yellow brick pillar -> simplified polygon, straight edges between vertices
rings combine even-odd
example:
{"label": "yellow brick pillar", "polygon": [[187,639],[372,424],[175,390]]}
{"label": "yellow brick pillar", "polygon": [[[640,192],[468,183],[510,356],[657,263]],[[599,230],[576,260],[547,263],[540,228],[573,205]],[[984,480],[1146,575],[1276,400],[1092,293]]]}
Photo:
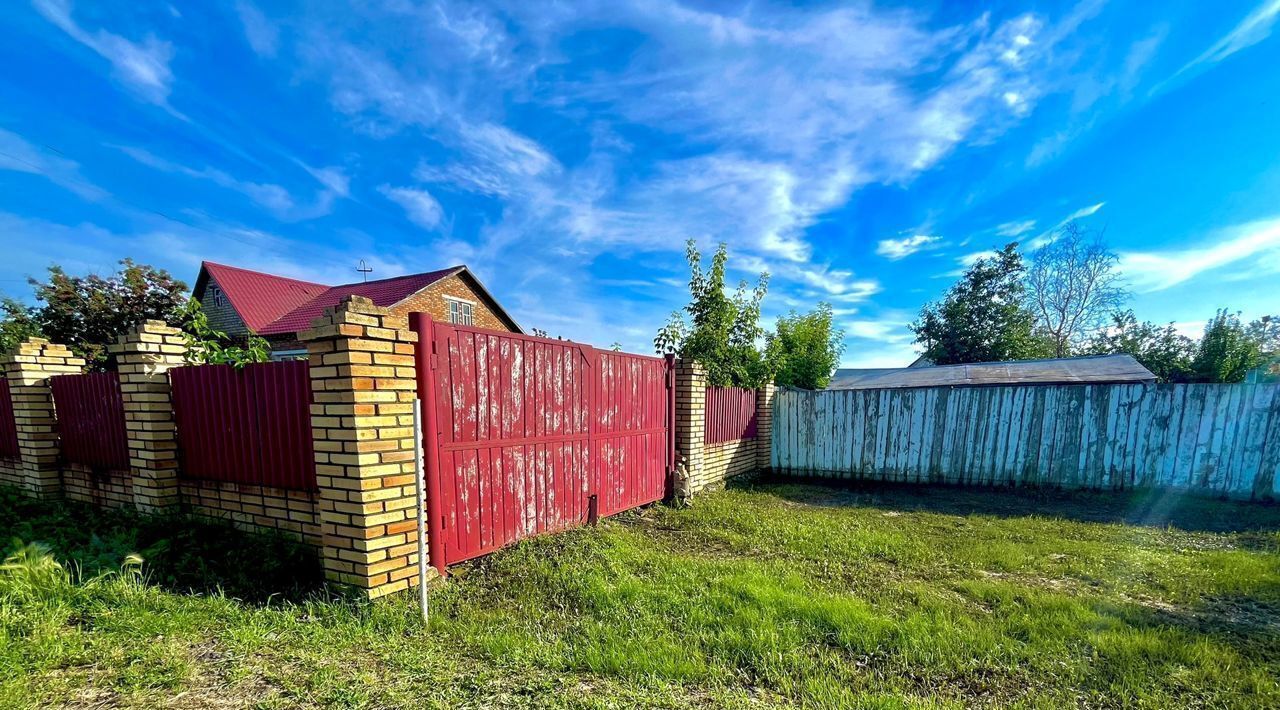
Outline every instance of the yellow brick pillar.
{"label": "yellow brick pillar", "polygon": [[704,432],[706,389],[707,383],[705,371],[702,365],[690,359],[682,359],[677,362],[675,386],[676,407],[675,436],[678,460],[677,469],[676,491],[677,497],[691,495],[701,487],[699,483],[704,476]]}
{"label": "yellow brick pillar", "polygon": [[168,370],[183,365],[186,345],[180,330],[158,320],[147,320],[124,335],[110,349],[117,362],[122,395],[134,507],[140,512],[155,513],[173,509],[179,502],[177,436]]}
{"label": "yellow brick pillar", "polygon": [[81,373],[86,361],[75,355],[65,346],[40,338],[29,338],[18,345],[16,350],[0,358],[4,376],[8,379],[19,448],[19,457],[17,478],[22,489],[35,496],[46,498],[57,497],[61,492],[60,450],[54,407],[49,378],[55,375]]}
{"label": "yellow brick pillar", "polygon": [[756,450],[756,469],[768,471],[771,467],[773,408],[773,403],[776,392],[776,386],[771,383],[764,385],[757,389],[757,427]]}
{"label": "yellow brick pillar", "polygon": [[323,561],[328,579],[357,588],[372,599],[403,589],[417,582],[416,500],[413,425],[413,405],[416,389],[413,355],[417,334],[408,329],[406,318],[372,304],[368,298],[351,296],[317,320],[300,336],[308,348],[312,389],[312,428],[317,466],[318,508],[323,540]]}

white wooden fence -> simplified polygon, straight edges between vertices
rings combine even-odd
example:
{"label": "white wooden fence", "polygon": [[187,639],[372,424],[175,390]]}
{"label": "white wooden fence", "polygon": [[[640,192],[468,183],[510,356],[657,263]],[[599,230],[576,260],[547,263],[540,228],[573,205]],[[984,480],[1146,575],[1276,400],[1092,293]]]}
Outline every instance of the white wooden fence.
{"label": "white wooden fence", "polygon": [[1043,385],[1019,386],[816,391],[780,390],[775,398],[772,466],[778,473],[882,481],[1116,489],[1140,487],[1164,487],[1249,498],[1280,497],[1280,385]]}

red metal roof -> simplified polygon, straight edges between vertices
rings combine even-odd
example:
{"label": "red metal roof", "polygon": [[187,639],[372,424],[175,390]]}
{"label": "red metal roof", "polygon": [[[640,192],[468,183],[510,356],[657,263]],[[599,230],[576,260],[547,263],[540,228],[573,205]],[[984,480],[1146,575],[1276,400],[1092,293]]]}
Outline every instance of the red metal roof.
{"label": "red metal roof", "polygon": [[341,285],[332,287],[258,330],[261,335],[292,333],[308,329],[314,319],[322,316],[325,309],[338,305],[345,296],[356,295],[370,298],[376,306],[388,307],[394,305],[427,286],[462,269],[460,265],[448,269],[373,281]]}
{"label": "red metal roof", "polygon": [[218,285],[249,328],[258,333],[268,324],[329,290],[328,286],[205,261],[201,267]]}

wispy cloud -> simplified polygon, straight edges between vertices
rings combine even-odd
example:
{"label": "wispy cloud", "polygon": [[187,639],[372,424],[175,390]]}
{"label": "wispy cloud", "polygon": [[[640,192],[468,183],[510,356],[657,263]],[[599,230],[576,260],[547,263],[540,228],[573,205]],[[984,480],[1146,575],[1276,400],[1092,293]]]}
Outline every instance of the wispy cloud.
{"label": "wispy cloud", "polygon": [[1250,277],[1280,272],[1280,217],[1248,223],[1220,230],[1201,242],[1184,248],[1155,251],[1125,251],[1120,253],[1119,270],[1137,291],[1146,293],[1164,290],[1189,281],[1205,273],[1216,271],[1225,267],[1239,265],[1248,260],[1252,262],[1230,277]]}
{"label": "wispy cloud", "polygon": [[[1030,13],[994,24],[985,16],[965,25],[939,27],[926,14],[861,5],[816,10],[764,5],[742,13],[690,8],[677,2],[584,2],[569,7],[508,5],[499,21],[485,11],[450,5],[369,9],[370,22],[411,20],[439,51],[394,59],[343,28],[317,23],[304,31],[304,74],[327,83],[332,105],[361,132],[384,138],[415,128],[443,146],[443,155],[421,160],[413,176],[442,201],[453,191],[491,200],[500,220],[484,224],[474,241],[473,258],[503,269],[502,254],[519,247],[524,259],[560,272],[581,268],[603,253],[618,258],[637,252],[677,253],[689,237],[708,244],[726,240],[738,254],[769,260],[777,298],[806,294],[843,302],[862,302],[880,291],[880,285],[841,266],[845,253],[819,254],[810,232],[864,184],[908,182],[966,144],[991,142],[1027,117],[1043,95],[1040,78],[1050,65],[1063,30]],[[597,116],[590,144],[565,148],[548,136],[501,120],[512,92],[564,116]],[[585,66],[563,51],[562,38],[599,27],[625,27],[647,38],[619,63]],[[667,146],[634,171],[633,147],[618,136],[623,125],[628,135],[663,135]],[[549,78],[530,90],[530,76],[541,66]],[[919,251],[934,244],[919,242],[902,248]],[[539,270],[525,268],[518,278],[531,278]]]}
{"label": "wispy cloud", "polygon": [[88,200],[98,200],[108,195],[107,191],[91,183],[81,175],[80,166],[77,162],[58,156],[52,155],[14,133],[0,129],[0,170],[6,170],[40,175],[54,183]]}
{"label": "wispy cloud", "polygon": [[278,51],[279,39],[279,28],[263,14],[261,10],[247,0],[237,0],[235,7],[236,11],[242,24],[246,38],[254,52],[263,57],[274,57]]}
{"label": "wispy cloud", "polygon": [[1037,222],[1033,218],[1028,220],[1014,221],[1003,223],[997,226],[995,231],[998,236],[1009,238],[1015,238],[1034,229]]}
{"label": "wispy cloud", "polygon": [[1039,249],[1055,241],[1065,226],[1074,221],[1081,220],[1096,214],[1105,206],[1106,202],[1100,202],[1082,207],[1070,213],[1050,228],[1043,231],[1033,239],[1029,240],[1026,245],[1028,249],[1033,250]]}
{"label": "wispy cloud", "polygon": [[166,159],[140,148],[129,146],[116,146],[122,152],[142,164],[155,169],[211,182],[221,187],[241,193],[266,209],[279,219],[286,221],[299,221],[316,218],[329,213],[336,198],[347,196],[349,189],[349,180],[341,170],[333,167],[320,169],[301,166],[324,186],[311,201],[299,204],[285,187],[274,183],[262,183],[239,179],[222,170],[210,167],[193,168]]}
{"label": "wispy cloud", "polygon": [[443,217],[443,211],[439,203],[427,190],[383,185],[378,188],[381,193],[402,207],[410,221],[427,230],[435,229],[440,223]]}
{"label": "wispy cloud", "polygon": [[104,30],[91,31],[81,27],[72,17],[72,6],[67,0],[34,0],[33,5],[38,12],[73,39],[92,50],[110,63],[115,78],[144,100],[171,110],[168,104],[173,78],[169,65],[173,55],[173,45],[150,35],[138,43]]}
{"label": "wispy cloud", "polygon": [[1248,48],[1268,38],[1280,14],[1280,0],[1267,0],[1256,8],[1235,27],[1202,54],[1182,68],[1178,73],[1183,73],[1192,68],[1202,64],[1219,62],[1241,50]]}
{"label": "wispy cloud", "polygon": [[878,241],[876,253],[891,260],[898,260],[927,249],[936,248],[942,237],[926,235],[914,235],[898,239],[885,239]]}
{"label": "wispy cloud", "polygon": [[1076,210],[1068,215],[1059,223],[1059,227],[1064,226],[1069,222],[1091,216],[1095,214],[1105,206],[1106,202],[1100,202],[1095,204],[1089,205]]}

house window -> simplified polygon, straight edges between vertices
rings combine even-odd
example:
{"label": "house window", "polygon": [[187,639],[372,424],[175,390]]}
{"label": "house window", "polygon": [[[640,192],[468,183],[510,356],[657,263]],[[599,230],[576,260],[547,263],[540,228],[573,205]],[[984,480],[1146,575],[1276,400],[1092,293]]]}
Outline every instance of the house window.
{"label": "house window", "polygon": [[210,300],[214,306],[221,307],[225,305],[225,299],[222,290],[216,286],[210,287]]}
{"label": "house window", "polygon": [[470,326],[473,325],[473,304],[463,301],[448,299],[449,313],[449,319],[451,323]]}

